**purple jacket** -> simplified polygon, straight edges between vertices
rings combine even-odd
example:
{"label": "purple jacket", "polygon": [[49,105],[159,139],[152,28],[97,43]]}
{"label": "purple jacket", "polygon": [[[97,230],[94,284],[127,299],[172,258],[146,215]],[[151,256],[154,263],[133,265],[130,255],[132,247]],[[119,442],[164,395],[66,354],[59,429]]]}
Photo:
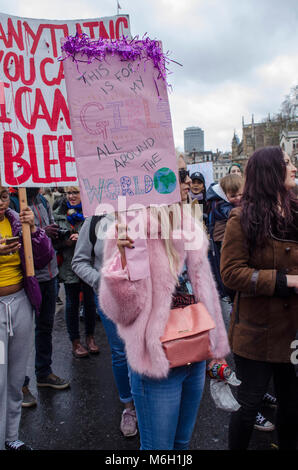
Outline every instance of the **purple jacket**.
{"label": "purple jacket", "polygon": [[[37,228],[35,232],[31,234],[34,265],[35,269],[41,269],[48,264],[54,255],[54,250],[51,242],[43,229]],[[38,281],[33,275],[27,278],[23,243],[19,251],[21,260],[21,264],[24,277],[24,289],[31,303],[37,314],[38,314],[42,299],[41,293]],[[5,213],[5,214],[11,225],[13,236],[19,236],[22,243],[22,226],[19,219],[19,214],[11,209],[9,207]]]}

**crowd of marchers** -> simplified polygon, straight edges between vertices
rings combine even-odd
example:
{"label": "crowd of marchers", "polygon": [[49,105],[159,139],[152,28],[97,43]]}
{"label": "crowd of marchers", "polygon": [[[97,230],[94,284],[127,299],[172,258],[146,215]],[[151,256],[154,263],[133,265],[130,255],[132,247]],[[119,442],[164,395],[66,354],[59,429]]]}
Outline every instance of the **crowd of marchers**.
{"label": "crowd of marchers", "polygon": [[[278,147],[266,147],[256,151],[250,158],[244,171],[239,165],[233,164],[224,178],[206,188],[204,175],[199,172],[189,173],[182,154],[177,158],[181,201],[171,207],[178,216],[184,208],[189,208],[188,215],[200,236],[201,244],[187,250],[184,237],[175,238],[175,220],[165,208],[148,207],[145,213],[157,222],[155,237],[149,237],[150,227],[146,221],[147,239],[146,255],[149,265],[149,275],[135,280],[130,277],[128,253],[133,252],[135,242],[126,225],[112,223],[111,215],[84,217],[79,187],[54,188],[27,188],[28,206],[21,211],[17,188],[0,187],[0,344],[4,354],[0,361],[0,449],[15,450],[31,450],[30,446],[19,439],[18,434],[22,407],[36,407],[37,400],[30,390],[29,358],[33,340],[35,351],[35,371],[37,387],[50,387],[58,392],[71,386],[67,378],[58,377],[53,371],[52,354],[55,343],[52,336],[57,303],[62,304],[59,294],[63,284],[65,291],[65,319],[71,352],[78,360],[100,352],[94,337],[97,315],[99,315],[109,343],[114,378],[123,410],[119,419],[121,432],[126,438],[140,434],[140,450],[188,450],[205,384],[206,371],[215,364],[225,364],[228,353],[233,352],[236,376],[242,382],[237,388],[238,410],[231,413],[227,449],[236,450],[248,448],[253,429],[271,431],[276,428],[279,449],[296,449],[298,436],[297,379],[291,359],[292,349],[298,327],[298,205],[295,167],[289,156]],[[205,336],[205,343],[193,343],[200,353],[197,360],[182,362],[188,353],[189,343],[185,340],[179,343],[180,362],[163,340],[171,322],[190,313],[194,316],[206,314],[212,323]],[[30,226],[35,275],[27,277],[22,225]],[[270,422],[260,411],[262,404],[276,408],[275,423]],[[231,311],[228,332],[222,317],[221,302],[230,303]],[[80,333],[80,315],[84,321],[84,338]],[[103,226],[107,228],[105,237],[96,236]],[[274,396],[267,392],[272,380],[274,387]],[[195,218],[196,206],[200,207],[201,219]],[[169,238],[161,237],[164,228],[169,229]]]}

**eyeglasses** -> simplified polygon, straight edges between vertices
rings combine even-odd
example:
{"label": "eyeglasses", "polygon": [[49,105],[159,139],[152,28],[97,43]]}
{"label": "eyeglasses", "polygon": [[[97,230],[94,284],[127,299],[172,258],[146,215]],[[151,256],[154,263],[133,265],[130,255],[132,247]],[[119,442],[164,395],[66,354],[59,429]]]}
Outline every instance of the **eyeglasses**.
{"label": "eyeglasses", "polygon": [[183,169],[179,169],[179,177],[180,183],[184,183],[187,177],[189,177],[189,171],[182,168]]}
{"label": "eyeglasses", "polygon": [[7,202],[9,199],[9,193],[6,191],[5,191],[0,194],[0,198],[3,202]]}
{"label": "eyeglasses", "polygon": [[80,194],[80,191],[69,191],[65,193],[69,196],[72,195],[76,195]]}

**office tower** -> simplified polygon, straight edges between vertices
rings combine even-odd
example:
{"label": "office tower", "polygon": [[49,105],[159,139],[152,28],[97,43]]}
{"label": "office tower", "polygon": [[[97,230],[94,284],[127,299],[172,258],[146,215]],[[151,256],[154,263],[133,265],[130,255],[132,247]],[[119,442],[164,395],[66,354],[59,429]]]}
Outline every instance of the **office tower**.
{"label": "office tower", "polygon": [[204,132],[201,128],[197,127],[189,127],[184,130],[184,152],[186,153],[190,153],[194,151],[198,152],[200,151],[204,151]]}

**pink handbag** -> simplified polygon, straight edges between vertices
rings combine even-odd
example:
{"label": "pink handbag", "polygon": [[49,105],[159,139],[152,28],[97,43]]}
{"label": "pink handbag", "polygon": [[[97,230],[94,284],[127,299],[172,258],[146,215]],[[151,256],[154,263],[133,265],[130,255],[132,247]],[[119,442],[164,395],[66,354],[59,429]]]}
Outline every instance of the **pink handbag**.
{"label": "pink handbag", "polygon": [[209,331],[215,327],[215,323],[203,303],[198,303],[189,305],[183,308],[176,308],[171,310],[170,314],[163,336],[160,338],[167,358],[170,363],[170,368],[186,365],[208,359],[212,357],[209,336]]}

